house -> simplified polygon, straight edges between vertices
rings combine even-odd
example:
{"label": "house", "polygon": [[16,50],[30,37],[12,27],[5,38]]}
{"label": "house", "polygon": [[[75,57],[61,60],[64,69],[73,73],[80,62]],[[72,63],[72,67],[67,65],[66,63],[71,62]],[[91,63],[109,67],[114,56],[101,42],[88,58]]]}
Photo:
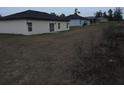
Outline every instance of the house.
{"label": "house", "polygon": [[47,13],[36,11],[31,10],[27,10],[27,11],[22,12],[6,16],[0,18],[0,33],[18,34],[30,35],[35,34],[39,34],[52,32],[63,31],[69,30],[69,20],[63,18],[57,17],[59,16],[49,14]]}
{"label": "house", "polygon": [[87,18],[80,16],[79,15],[75,13],[76,14],[74,14],[67,16],[67,19],[70,20],[69,23],[70,27],[82,27],[86,25],[90,25],[90,20],[87,19]]}
{"label": "house", "polygon": [[96,23],[96,18],[92,16],[88,17],[85,18],[89,19],[91,24],[94,23]]}
{"label": "house", "polygon": [[108,22],[108,19],[103,17],[97,17],[96,20],[98,22]]}

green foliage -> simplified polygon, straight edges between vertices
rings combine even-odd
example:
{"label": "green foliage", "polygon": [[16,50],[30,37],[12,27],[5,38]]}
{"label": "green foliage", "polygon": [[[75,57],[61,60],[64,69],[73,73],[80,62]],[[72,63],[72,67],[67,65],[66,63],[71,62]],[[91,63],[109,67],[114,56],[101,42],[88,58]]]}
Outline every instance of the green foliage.
{"label": "green foliage", "polygon": [[65,14],[62,13],[60,16],[61,18],[65,18],[66,17]]}
{"label": "green foliage", "polygon": [[103,14],[104,19],[105,18],[107,18],[108,17],[105,11]]}
{"label": "green foliage", "polygon": [[100,10],[101,11],[97,11],[95,15],[95,17],[102,17],[102,11]]}
{"label": "green foliage", "polygon": [[74,14],[80,14],[80,10],[79,12],[77,8],[75,8]]}
{"label": "green foliage", "polygon": [[113,13],[112,9],[109,9],[108,12],[108,20],[111,21],[113,20]]}
{"label": "green foliage", "polygon": [[96,19],[98,17],[102,17],[106,18],[110,21],[122,21],[123,18],[122,17],[123,11],[122,13],[122,8],[119,7],[115,8],[114,12],[112,9],[109,9],[107,13],[106,12],[102,12],[101,10],[96,12],[95,15]]}
{"label": "green foliage", "polygon": [[116,8],[114,12],[114,20],[117,21],[121,21],[122,19],[122,9],[120,8]]}

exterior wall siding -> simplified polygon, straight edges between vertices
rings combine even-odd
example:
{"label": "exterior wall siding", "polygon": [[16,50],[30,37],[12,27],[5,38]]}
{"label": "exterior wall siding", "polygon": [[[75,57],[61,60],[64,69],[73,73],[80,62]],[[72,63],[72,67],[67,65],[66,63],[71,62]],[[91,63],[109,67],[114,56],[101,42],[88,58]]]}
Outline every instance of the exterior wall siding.
{"label": "exterior wall siding", "polygon": [[79,26],[79,27],[83,26],[83,25],[85,21],[86,20],[75,19],[74,20],[70,20],[69,24],[70,22],[70,27]]}
{"label": "exterior wall siding", "polygon": [[[67,28],[67,23],[69,22],[63,22],[59,21],[61,22],[57,21],[47,21],[33,20],[9,20],[7,21],[0,21],[0,33],[4,33],[17,34],[22,34],[26,35],[39,34],[46,33],[50,33],[50,29],[49,25],[50,23],[54,23],[54,32],[61,31],[69,30],[69,28]],[[31,22],[32,24],[32,31],[30,32],[28,31],[28,27],[27,22]],[[58,23],[60,23],[60,29],[58,29]]]}
{"label": "exterior wall siding", "polygon": [[[49,25],[50,23],[54,23],[54,31],[52,32],[65,31],[70,29],[68,28],[67,27],[68,22],[54,21],[45,21],[31,20],[27,20],[27,22],[31,22],[32,24],[32,31],[30,32],[28,32],[28,28],[27,26],[27,30],[26,34],[28,35],[35,34],[50,33],[51,33],[50,30],[50,26]],[[60,23],[60,29],[58,29],[58,23]]]}
{"label": "exterior wall siding", "polygon": [[0,33],[4,33],[15,34],[25,34],[26,32],[26,25],[24,23],[27,21],[25,20],[12,20],[10,21],[0,21]]}
{"label": "exterior wall siding", "polygon": [[90,25],[91,24],[89,20],[85,20],[86,25]]}
{"label": "exterior wall siding", "polygon": [[[67,29],[67,24],[69,24],[69,22],[61,22],[57,21],[59,22],[55,22],[54,27],[55,25],[55,32],[62,31],[70,30],[69,29],[69,25]],[[60,30],[58,27],[58,23],[60,23]]]}
{"label": "exterior wall siding", "polygon": [[87,25],[90,25],[91,24],[89,20],[87,21]]}

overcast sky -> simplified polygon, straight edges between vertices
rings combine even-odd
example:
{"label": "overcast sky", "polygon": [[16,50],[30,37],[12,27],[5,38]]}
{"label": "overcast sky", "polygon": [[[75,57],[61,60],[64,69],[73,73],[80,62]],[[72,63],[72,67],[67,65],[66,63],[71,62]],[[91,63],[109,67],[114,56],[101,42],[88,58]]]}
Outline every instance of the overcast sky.
{"label": "overcast sky", "polygon": [[[104,12],[104,11],[108,11],[109,8],[114,9],[114,7],[0,7],[0,14],[3,16],[18,12],[24,11],[27,10],[35,10],[43,12],[45,12],[49,13],[54,12],[59,15],[62,13],[65,13],[63,14],[68,15],[74,13],[74,9],[77,8],[78,8],[79,12],[80,10],[80,15],[85,17],[86,16],[94,16],[95,12],[101,10]],[[124,13],[124,9],[123,7],[123,11]]]}

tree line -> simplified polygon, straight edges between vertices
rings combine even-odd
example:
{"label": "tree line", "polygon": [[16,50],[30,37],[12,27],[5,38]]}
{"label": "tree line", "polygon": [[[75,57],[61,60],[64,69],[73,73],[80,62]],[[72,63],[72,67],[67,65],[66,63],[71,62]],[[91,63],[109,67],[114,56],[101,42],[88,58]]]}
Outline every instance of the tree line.
{"label": "tree line", "polygon": [[[95,13],[95,16],[96,18],[101,17],[107,18],[109,21],[122,21],[123,19],[123,15],[122,17],[123,11],[122,13],[122,8],[118,7],[114,9],[115,10],[110,9],[106,12],[107,11],[103,12],[100,10]],[[55,13],[53,12],[50,14],[58,16],[62,18],[65,18],[66,17],[65,14],[61,13],[63,14],[58,15]],[[74,13],[75,14],[80,14],[80,10],[79,12],[77,8],[75,8]]]}
{"label": "tree line", "polygon": [[122,13],[122,8],[118,7],[118,8],[113,9],[115,10],[110,9],[106,12],[102,12],[101,10],[96,12],[95,15],[96,18],[101,17],[107,18],[109,21],[122,21],[123,19],[123,15],[122,17],[123,11]]}
{"label": "tree line", "polygon": [[[49,14],[56,16],[63,18],[65,18],[67,16],[63,13],[59,15],[58,15],[54,12],[53,12]],[[80,11],[78,11],[78,8],[75,8],[74,10],[74,14],[78,15],[79,13],[80,15]]]}

